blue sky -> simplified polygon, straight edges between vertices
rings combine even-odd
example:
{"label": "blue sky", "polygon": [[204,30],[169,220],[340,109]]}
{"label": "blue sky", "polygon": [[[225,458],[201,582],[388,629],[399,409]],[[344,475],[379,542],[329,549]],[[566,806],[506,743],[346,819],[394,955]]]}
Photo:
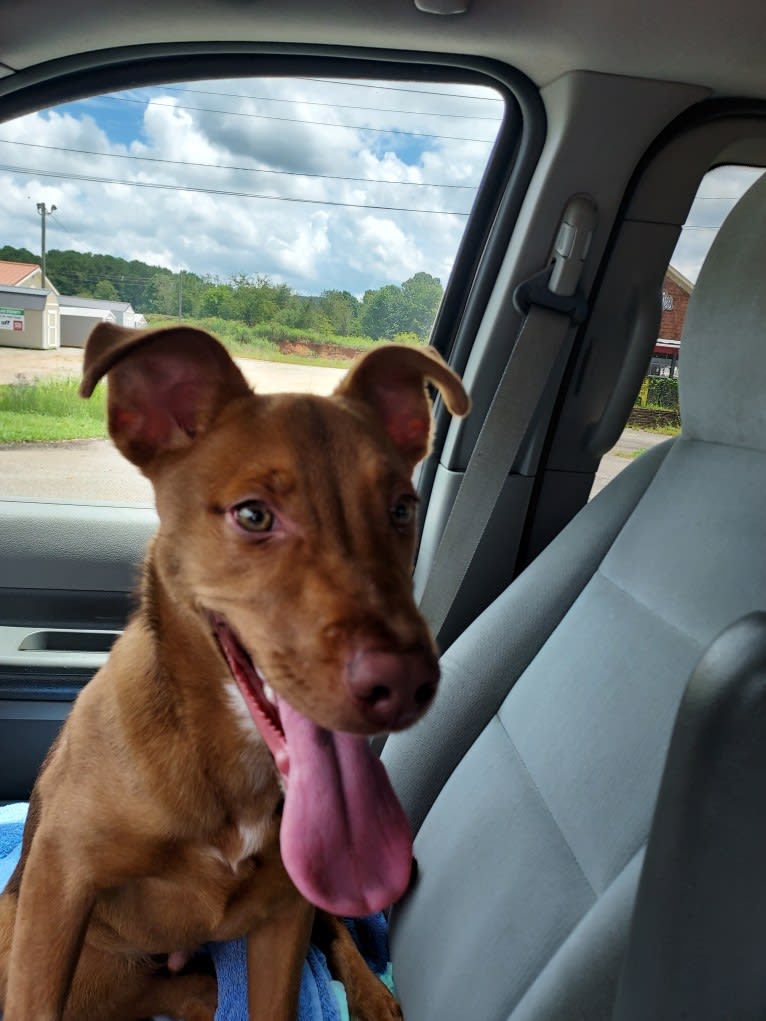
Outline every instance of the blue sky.
{"label": "blue sky", "polygon": [[101,252],[223,278],[239,273],[264,274],[305,294],[336,287],[356,292],[400,282],[422,269],[446,283],[462,231],[504,110],[494,92],[469,84],[361,83],[269,78],[187,83],[128,91],[69,104],[0,126],[4,242],[39,251],[38,201],[58,207],[48,222],[48,247]]}
{"label": "blue sky", "polygon": [[73,102],[56,107],[57,112],[70,114],[74,118],[81,119],[86,116],[91,117],[101,128],[112,144],[128,147],[137,138],[143,140],[144,105],[123,103],[116,103],[111,95]]}

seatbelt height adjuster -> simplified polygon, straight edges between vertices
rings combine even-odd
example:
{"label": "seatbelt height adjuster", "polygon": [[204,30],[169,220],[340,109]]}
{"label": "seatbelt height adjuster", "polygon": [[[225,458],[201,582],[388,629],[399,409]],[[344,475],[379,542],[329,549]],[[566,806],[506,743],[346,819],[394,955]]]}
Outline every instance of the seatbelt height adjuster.
{"label": "seatbelt height adjuster", "polygon": [[575,195],[567,202],[556,236],[549,264],[545,269],[519,284],[514,291],[513,302],[518,311],[524,315],[528,314],[530,306],[535,305],[568,315],[575,326],[581,323],[587,314],[587,301],[580,285],[581,275],[590,246],[596,221],[596,207],[588,195]]}

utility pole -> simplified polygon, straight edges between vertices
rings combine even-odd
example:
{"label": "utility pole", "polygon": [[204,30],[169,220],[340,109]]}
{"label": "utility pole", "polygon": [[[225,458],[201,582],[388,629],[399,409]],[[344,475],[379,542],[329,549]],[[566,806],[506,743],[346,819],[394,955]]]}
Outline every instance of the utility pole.
{"label": "utility pole", "polygon": [[179,270],[178,287],[178,320],[181,321],[183,317],[183,269]]}
{"label": "utility pole", "polygon": [[50,209],[46,209],[45,202],[38,202],[36,206],[37,210],[41,217],[42,234],[41,243],[41,256],[42,284],[43,290],[46,286],[46,217],[58,209],[55,205],[51,205]]}

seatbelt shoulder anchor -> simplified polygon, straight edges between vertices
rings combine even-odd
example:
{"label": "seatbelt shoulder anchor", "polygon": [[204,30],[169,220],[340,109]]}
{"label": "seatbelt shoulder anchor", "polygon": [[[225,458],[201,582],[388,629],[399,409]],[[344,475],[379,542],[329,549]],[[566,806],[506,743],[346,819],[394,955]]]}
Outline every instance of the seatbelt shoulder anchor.
{"label": "seatbelt shoulder anchor", "polygon": [[574,325],[579,325],[587,316],[588,304],[584,292],[580,287],[571,295],[559,295],[552,292],[549,285],[554,268],[553,264],[517,285],[513,293],[513,306],[525,317],[533,305],[561,313],[569,317]]}
{"label": "seatbelt shoulder anchor", "polygon": [[571,197],[565,208],[556,235],[548,267],[517,285],[513,295],[514,305],[522,315],[527,315],[531,306],[535,305],[567,315],[574,325],[579,325],[585,318],[588,308],[587,301],[580,283],[583,268],[590,246],[596,221],[596,208],[590,196],[579,194]]}

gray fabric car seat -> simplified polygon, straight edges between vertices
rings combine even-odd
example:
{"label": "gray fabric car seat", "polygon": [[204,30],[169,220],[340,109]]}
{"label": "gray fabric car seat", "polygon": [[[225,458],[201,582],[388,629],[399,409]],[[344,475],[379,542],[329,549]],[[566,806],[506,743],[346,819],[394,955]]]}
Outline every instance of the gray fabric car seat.
{"label": "gray fabric car seat", "polygon": [[725,627],[750,611],[766,606],[766,187],[765,176],[741,199],[719,233],[694,289],[685,324],[680,371],[683,434],[639,458],[593,500],[443,657],[443,687],[434,709],[413,730],[389,739],[382,755],[414,827],[418,878],[391,918],[391,945],[396,981],[407,1021],[598,1021],[611,1017],[639,873],[675,714],[689,676],[705,648]]}

